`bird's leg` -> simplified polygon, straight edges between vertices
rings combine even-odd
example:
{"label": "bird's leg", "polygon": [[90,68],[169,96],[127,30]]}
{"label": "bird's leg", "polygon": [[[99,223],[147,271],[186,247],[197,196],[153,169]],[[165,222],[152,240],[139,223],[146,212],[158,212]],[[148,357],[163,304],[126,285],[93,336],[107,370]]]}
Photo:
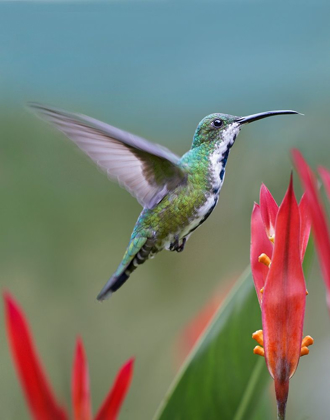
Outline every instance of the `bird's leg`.
{"label": "bird's leg", "polygon": [[184,249],[186,241],[186,238],[183,238],[181,244],[179,245],[178,246],[176,249],[177,252],[182,252]]}
{"label": "bird's leg", "polygon": [[174,251],[176,251],[179,245],[179,240],[178,235],[175,235],[174,240],[174,241],[170,243],[170,245],[169,250],[173,252]]}
{"label": "bird's leg", "polygon": [[181,242],[181,244],[178,235],[176,235],[173,242],[170,245],[170,246],[169,250],[172,251],[182,252],[184,248],[186,242],[186,238],[183,238]]}

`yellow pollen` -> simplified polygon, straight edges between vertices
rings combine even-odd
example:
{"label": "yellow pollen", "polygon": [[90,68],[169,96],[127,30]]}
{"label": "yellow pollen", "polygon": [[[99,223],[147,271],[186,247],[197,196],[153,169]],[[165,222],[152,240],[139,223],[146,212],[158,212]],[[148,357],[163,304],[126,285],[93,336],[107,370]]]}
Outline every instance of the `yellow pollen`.
{"label": "yellow pollen", "polygon": [[269,236],[269,239],[273,244],[275,240],[275,234]]}
{"label": "yellow pollen", "polygon": [[309,295],[309,293],[307,289],[306,290],[306,295]]}
{"label": "yellow pollen", "polygon": [[264,288],[261,288],[260,291],[261,294],[263,294],[264,290]]}
{"label": "yellow pollen", "polygon": [[308,355],[309,353],[309,351],[308,346],[312,345],[314,342],[313,338],[310,336],[306,336],[302,341],[301,352],[301,356]]}
{"label": "yellow pollen", "polygon": [[258,258],[258,262],[262,263],[268,267],[270,267],[271,263],[271,259],[264,253],[262,253]]}
{"label": "yellow pollen", "polygon": [[260,356],[264,356],[264,349],[262,347],[258,346],[257,346],[253,349],[253,353]]}
{"label": "yellow pollen", "polygon": [[263,346],[263,330],[259,330],[257,331],[252,334],[252,338],[259,344],[262,346]]}

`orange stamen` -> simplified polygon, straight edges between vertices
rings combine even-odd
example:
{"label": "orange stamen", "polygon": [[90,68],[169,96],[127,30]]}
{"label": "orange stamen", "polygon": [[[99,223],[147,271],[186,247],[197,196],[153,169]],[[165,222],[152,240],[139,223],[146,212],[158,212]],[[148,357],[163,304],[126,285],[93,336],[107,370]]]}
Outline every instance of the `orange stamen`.
{"label": "orange stamen", "polygon": [[261,263],[262,263],[268,267],[270,267],[271,263],[271,259],[264,253],[263,253],[258,257],[258,261]]}
{"label": "orange stamen", "polygon": [[257,343],[261,345],[262,347],[263,345],[263,330],[259,330],[257,331],[252,334],[252,338],[257,341]]}
{"label": "orange stamen", "polygon": [[309,353],[309,351],[308,346],[312,345],[314,342],[313,338],[310,336],[306,336],[302,341],[301,352],[300,356],[308,355]]}
{"label": "orange stamen", "polygon": [[300,356],[308,355],[309,353],[309,349],[305,346],[301,348],[301,352]]}
{"label": "orange stamen", "polygon": [[314,344],[314,341],[312,337],[310,336],[306,336],[302,341],[302,347],[307,346],[307,347]]}
{"label": "orange stamen", "polygon": [[262,347],[258,346],[256,346],[253,351],[253,353],[260,356],[264,356],[264,349]]}

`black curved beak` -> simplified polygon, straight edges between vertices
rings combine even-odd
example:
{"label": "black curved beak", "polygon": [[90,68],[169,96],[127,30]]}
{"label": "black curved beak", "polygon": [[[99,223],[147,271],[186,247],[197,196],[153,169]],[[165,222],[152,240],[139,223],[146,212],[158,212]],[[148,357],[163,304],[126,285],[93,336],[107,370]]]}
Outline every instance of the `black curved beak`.
{"label": "black curved beak", "polygon": [[235,121],[242,125],[243,124],[251,123],[252,122],[265,118],[278,115],[293,114],[295,114],[304,115],[292,110],[277,110],[275,111],[271,111],[259,113],[243,117],[238,117]]}

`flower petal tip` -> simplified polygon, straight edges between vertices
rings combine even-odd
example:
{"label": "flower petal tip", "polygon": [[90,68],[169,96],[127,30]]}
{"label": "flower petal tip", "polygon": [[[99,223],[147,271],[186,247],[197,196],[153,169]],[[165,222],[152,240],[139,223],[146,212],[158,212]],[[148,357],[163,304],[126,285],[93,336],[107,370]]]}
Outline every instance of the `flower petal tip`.
{"label": "flower petal tip", "polygon": [[112,387],[95,418],[97,420],[115,420],[126,395],[130,386],[132,378],[134,362],[135,358],[133,357],[126,361],[123,365],[118,372]]}
{"label": "flower petal tip", "polygon": [[133,372],[135,361],[135,357],[132,357],[126,361],[120,370],[120,374],[130,376],[134,373]]}
{"label": "flower petal tip", "polygon": [[6,312],[9,316],[9,312],[11,313],[15,312],[17,313],[21,313],[21,311],[18,304],[12,295],[7,291],[3,291],[3,298],[5,305]]}

